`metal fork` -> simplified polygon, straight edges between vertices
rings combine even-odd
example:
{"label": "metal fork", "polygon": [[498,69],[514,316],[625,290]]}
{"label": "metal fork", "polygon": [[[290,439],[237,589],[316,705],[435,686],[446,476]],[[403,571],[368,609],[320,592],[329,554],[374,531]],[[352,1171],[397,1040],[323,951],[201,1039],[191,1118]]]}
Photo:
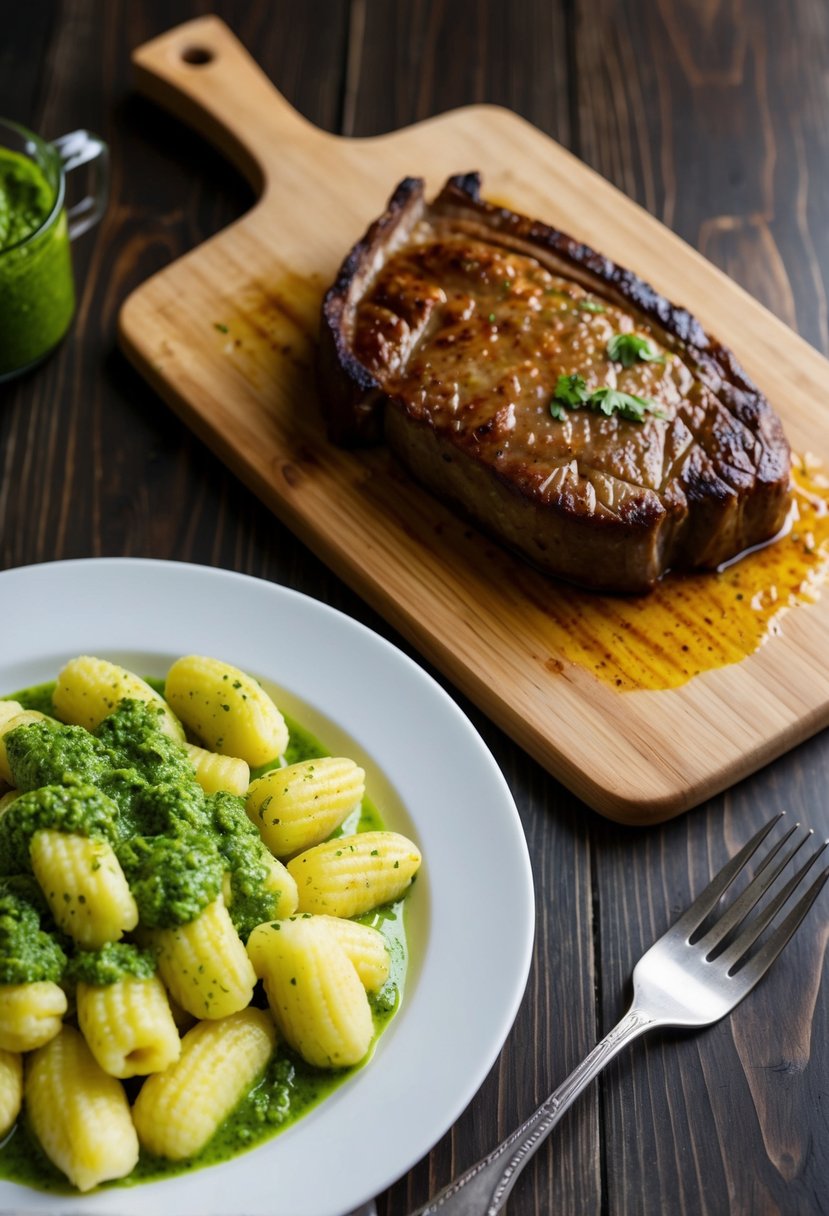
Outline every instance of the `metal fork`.
{"label": "metal fork", "polygon": [[801,883],[829,842],[824,840],[779,891],[750,921],[746,919],[811,834],[796,824],[764,855],[752,880],[724,913],[714,916],[719,901],[781,818],[780,814],[767,824],[729,861],[682,916],[640,959],[633,972],[633,1000],[627,1013],[526,1122],[483,1159],[456,1179],[411,1216],[494,1216],[501,1212],[521,1171],[574,1100],[620,1050],[643,1033],[659,1026],[700,1027],[716,1022],[733,1009],[759,981],[797,929],[829,876],[829,866],[818,875],[788,914],[755,951],[751,950]]}

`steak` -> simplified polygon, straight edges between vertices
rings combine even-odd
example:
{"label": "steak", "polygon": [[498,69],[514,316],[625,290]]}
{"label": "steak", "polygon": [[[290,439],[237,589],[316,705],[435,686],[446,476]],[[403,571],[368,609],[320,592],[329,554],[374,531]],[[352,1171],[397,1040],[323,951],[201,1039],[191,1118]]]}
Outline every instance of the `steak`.
{"label": "steak", "polygon": [[705,332],[691,313],[669,302],[630,271],[557,230],[482,200],[478,174],[452,177],[430,205],[420,178],[403,180],[384,212],[349,253],[323,303],[320,354],[322,404],[330,439],[343,445],[385,441],[416,479],[545,572],[591,589],[646,593],[668,569],[712,569],[776,535],[785,524],[790,500],[790,452],[779,418],[727,348]]}

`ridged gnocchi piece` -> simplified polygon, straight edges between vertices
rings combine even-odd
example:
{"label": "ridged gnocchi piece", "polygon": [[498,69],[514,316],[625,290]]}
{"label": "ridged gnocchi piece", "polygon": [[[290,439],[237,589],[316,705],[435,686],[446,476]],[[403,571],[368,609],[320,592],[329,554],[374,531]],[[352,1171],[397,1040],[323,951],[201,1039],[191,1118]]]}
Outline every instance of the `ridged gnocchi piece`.
{"label": "ridged gnocchi piece", "polygon": [[67,1000],[63,989],[53,981],[42,980],[26,983],[0,986],[0,1050],[13,1053],[31,1051],[44,1045],[59,1033],[63,1018],[67,1010]]}
{"label": "ridged gnocchi piece", "polygon": [[365,794],[365,772],[353,760],[339,757],[324,757],[300,762],[272,771],[251,783],[246,800],[246,809],[249,817],[259,830],[261,837],[274,855],[281,858],[290,856],[325,840],[360,802]]}
{"label": "ridged gnocchi piece", "polygon": [[21,1054],[0,1049],[0,1138],[5,1137],[16,1121],[22,1104],[23,1086],[23,1067]]}
{"label": "ridged gnocchi piece", "polygon": [[138,910],[119,862],[111,846],[107,841],[49,829],[39,829],[32,837],[29,850],[33,871],[59,927],[83,947],[93,949],[121,938],[124,932],[132,930],[138,924]]}
{"label": "ridged gnocchi piece", "polygon": [[79,1031],[65,1024],[58,1035],[31,1056],[26,1071],[24,1091],[29,1122],[45,1153],[80,1191],[88,1191],[103,1181],[123,1177],[131,1172],[138,1160],[139,1145],[124,1089],[120,1083],[101,1069]]}
{"label": "ridged gnocchi piece", "polygon": [[78,1022],[87,1044],[100,1067],[111,1076],[123,1079],[162,1071],[177,1060],[180,1054],[180,1039],[163,984],[157,977],[141,978],[127,975],[111,984],[95,986],[79,981],[76,992]]}
{"label": "ridged gnocchi piece", "polygon": [[390,972],[390,958],[388,946],[384,935],[373,927],[339,917],[323,915],[316,918],[327,924],[353,964],[361,981],[368,992],[377,992],[387,980]]}
{"label": "ridged gnocchi piece", "polygon": [[421,863],[421,854],[412,842],[400,834],[387,831],[369,831],[327,841],[302,853],[288,862],[287,869],[297,882],[299,911],[324,914],[348,918],[361,915],[381,905],[398,899],[410,884]]}
{"label": "ridged gnocchi piece", "polygon": [[19,727],[42,721],[48,721],[47,716],[36,710],[24,710],[6,718],[0,718],[0,781],[8,785],[14,784],[13,776],[10,769],[4,736]]}
{"label": "ridged gnocchi piece", "polygon": [[63,722],[93,730],[126,699],[139,700],[155,706],[160,710],[159,724],[162,730],[172,738],[180,742],[184,742],[184,730],[167,703],[146,681],[130,671],[106,660],[84,655],[70,660],[59,672],[53,698],[55,712]]}
{"label": "ridged gnocchi piece", "polygon": [[373,1021],[365,989],[351,960],[330,927],[317,917],[301,918],[265,923],[255,928],[248,941],[248,951],[257,973],[263,980],[268,1002],[278,1029],[285,1039],[308,1063],[321,1068],[341,1068],[356,1064],[367,1054],[373,1035]]}
{"label": "ridged gnocchi piece", "polygon": [[240,758],[253,767],[267,763],[283,753],[288,743],[288,730],[282,715],[270,697],[254,679],[235,667],[212,658],[192,655],[178,659],[169,670],[165,686],[168,701],[187,729],[212,751]]}
{"label": "ridged gnocchi piece", "polygon": [[250,781],[250,768],[247,762],[237,757],[219,754],[189,743],[185,745],[199,785],[206,794],[225,792],[239,796],[245,797]]}
{"label": "ridged gnocchi piece", "polygon": [[151,1076],[144,1084],[132,1109],[140,1143],[152,1153],[173,1160],[182,1160],[197,1154],[252,1086],[269,1061],[275,1045],[275,1033],[271,1019],[264,1010],[248,1008],[220,1020],[198,1023],[182,1038],[180,1059],[165,1071]]}
{"label": "ridged gnocchi piece", "polygon": [[256,979],[252,966],[227,910],[222,897],[207,905],[194,921],[170,928],[143,930],[142,938],[155,952],[160,976],[172,997],[183,1009],[199,1018],[219,1020],[249,1005]]}
{"label": "ridged gnocchi piece", "polygon": [[265,881],[265,888],[269,891],[276,893],[279,897],[277,908],[277,914],[280,918],[291,916],[297,911],[298,903],[298,892],[296,882],[283,863],[274,857],[265,857],[265,861],[269,868],[269,874]]}

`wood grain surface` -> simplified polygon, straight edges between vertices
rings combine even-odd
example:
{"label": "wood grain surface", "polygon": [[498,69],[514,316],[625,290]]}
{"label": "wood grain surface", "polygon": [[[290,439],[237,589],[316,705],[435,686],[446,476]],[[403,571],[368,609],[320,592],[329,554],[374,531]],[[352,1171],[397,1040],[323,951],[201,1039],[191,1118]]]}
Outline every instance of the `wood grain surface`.
{"label": "wood grain surface", "polygon": [[[308,550],[182,425],[117,352],[117,309],[135,286],[242,215],[254,199],[249,188],[209,146],[130,89],[130,50],[178,22],[213,10],[237,33],[287,99],[315,124],[333,132],[370,136],[469,102],[505,104],[568,147],[710,258],[825,355],[829,352],[826,317],[829,72],[829,14],[820,0],[568,0],[503,4],[489,0],[323,3],[169,0],[145,3],[31,0],[5,10],[0,55],[0,112],[51,136],[84,125],[106,137],[113,148],[113,191],[105,223],[74,246],[81,301],[73,336],[39,372],[0,390],[0,564],[5,567],[64,557],[125,554],[201,562],[277,580],[333,604],[411,651],[407,643]],[[509,1199],[510,1216],[816,1213],[829,1211],[829,988],[826,977],[827,913],[825,895],[766,981],[728,1019],[702,1034],[653,1036],[622,1055],[566,1118]],[[521,1121],[623,1011],[634,961],[741,841],[778,808],[829,835],[829,742],[823,733],[687,815],[659,827],[630,829],[600,819],[449,685],[502,765],[518,804],[532,852],[538,907],[535,959],[525,999],[500,1061],[449,1135],[378,1201],[379,1216],[402,1216]]]}

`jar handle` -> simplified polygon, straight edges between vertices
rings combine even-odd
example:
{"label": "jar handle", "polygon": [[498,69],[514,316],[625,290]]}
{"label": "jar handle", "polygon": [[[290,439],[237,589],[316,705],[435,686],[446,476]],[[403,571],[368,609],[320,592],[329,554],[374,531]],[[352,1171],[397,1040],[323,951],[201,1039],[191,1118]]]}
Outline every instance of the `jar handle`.
{"label": "jar handle", "polygon": [[59,155],[66,175],[85,165],[90,165],[90,192],[80,201],[67,209],[69,241],[73,240],[98,223],[105,210],[108,194],[109,172],[109,153],[106,143],[87,130],[76,130],[60,137],[52,143]]}

